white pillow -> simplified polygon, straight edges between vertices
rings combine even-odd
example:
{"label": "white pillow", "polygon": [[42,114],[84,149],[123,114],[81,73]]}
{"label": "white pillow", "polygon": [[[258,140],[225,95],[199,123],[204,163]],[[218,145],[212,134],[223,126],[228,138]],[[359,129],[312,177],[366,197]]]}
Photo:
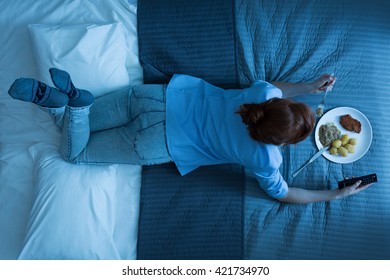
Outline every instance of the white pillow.
{"label": "white pillow", "polygon": [[113,237],[115,229],[115,219],[116,171],[115,166],[95,166],[70,164],[60,159],[59,155],[55,155],[56,146],[41,154],[43,144],[39,144],[30,148],[31,154],[38,153],[38,160],[35,168],[34,183],[35,199],[31,210],[23,249],[18,258],[20,259],[121,259]]}
{"label": "white pillow", "polygon": [[38,79],[45,83],[53,86],[49,72],[49,68],[54,67],[67,71],[71,76],[76,87],[90,91],[96,96],[100,96],[110,92],[129,85],[130,81],[126,67],[127,47],[122,23],[118,22],[116,23],[101,25],[91,24],[60,26],[61,25],[47,25],[37,24],[29,25],[30,36],[32,45],[33,54],[35,58],[38,72]]}

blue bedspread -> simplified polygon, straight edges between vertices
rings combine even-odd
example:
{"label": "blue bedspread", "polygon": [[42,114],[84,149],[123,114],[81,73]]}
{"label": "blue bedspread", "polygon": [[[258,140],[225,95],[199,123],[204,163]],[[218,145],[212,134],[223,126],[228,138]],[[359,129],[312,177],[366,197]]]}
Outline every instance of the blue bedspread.
{"label": "blue bedspread", "polygon": [[234,87],[238,85],[238,78],[236,77],[235,46],[230,43],[234,41],[235,34],[232,28],[234,24],[233,0],[201,0],[193,1],[171,0],[144,0],[138,2],[138,18],[139,52],[140,61],[144,71],[144,83],[167,83],[173,74],[187,74],[206,79],[212,83],[227,87]]}
{"label": "blue bedspread", "polygon": [[242,167],[237,165],[218,165],[200,168],[184,177],[180,175],[174,164],[165,164],[161,165],[144,167],[142,173],[141,203],[137,255],[137,259],[242,259],[242,200],[244,188],[243,171]]}
{"label": "blue bedspread", "polygon": [[[199,50],[216,53],[220,46],[213,40],[223,34],[234,34],[217,41],[224,41],[220,65],[228,65],[226,75],[205,59],[189,61],[183,53],[169,48],[168,41],[178,49],[188,45],[188,38],[198,38],[199,34],[188,32],[185,38],[175,37],[171,29],[160,29],[155,40],[140,41],[140,51],[141,63],[146,61],[145,50],[149,55],[155,53],[154,59],[158,62],[154,67],[161,66],[164,73],[172,73],[178,69],[194,76],[199,76],[220,86],[246,86],[257,79],[272,81],[302,82],[311,81],[324,73],[335,73],[338,79],[334,89],[327,99],[325,111],[337,107],[346,106],[356,108],[367,116],[373,128],[373,140],[369,151],[359,160],[350,164],[338,164],[321,157],[305,169],[294,179],[290,175],[318,150],[314,141],[314,134],[299,144],[282,148],[283,160],[281,170],[289,186],[310,189],[333,189],[337,187],[337,181],[350,176],[377,172],[379,182],[357,195],[340,200],[302,205],[283,204],[271,199],[256,185],[256,181],[248,175],[243,206],[243,234],[244,258],[251,259],[390,259],[390,126],[388,110],[390,106],[390,9],[390,3],[385,1],[374,2],[345,0],[313,1],[295,0],[291,1],[235,0],[229,8],[225,1],[208,1],[208,5],[203,1],[190,4],[186,1],[167,1],[152,13],[153,20],[158,23],[159,15],[189,9],[205,10],[209,6],[215,10],[216,5],[220,5],[226,16],[219,22],[214,22],[217,27],[203,30],[199,44],[189,49],[189,58],[199,54]],[[314,111],[322,98],[323,94],[296,98],[307,103]],[[142,9],[142,4],[161,1],[140,0],[139,11],[145,17],[149,11]],[[189,17],[183,30],[197,25],[199,21],[191,21]],[[209,17],[205,16],[201,24],[209,26]],[[164,44],[156,47],[164,36],[168,38]],[[151,73],[147,65],[144,69],[147,78]],[[172,19],[171,24],[181,25],[179,21]],[[138,18],[141,28],[145,18]],[[206,45],[204,38],[211,38]],[[234,67],[229,64],[234,60]],[[233,15],[233,20],[227,21]]]}
{"label": "blue bedspread", "polygon": [[[295,82],[310,81],[324,73],[335,73],[338,79],[333,91],[327,99],[325,111],[332,108],[344,106],[353,107],[364,113],[370,121],[373,129],[373,141],[367,155],[352,164],[338,164],[321,157],[305,169],[293,180],[291,174],[307,161],[317,150],[313,135],[303,142],[282,149],[284,161],[281,171],[290,186],[311,189],[334,189],[341,178],[367,174],[376,172],[380,181],[365,192],[342,200],[304,205],[287,205],[271,200],[259,191],[254,180],[248,181],[245,199],[245,258],[255,259],[390,259],[390,253],[390,157],[390,125],[388,111],[390,107],[390,37],[389,4],[380,4],[360,6],[359,1],[237,1],[237,34],[239,49],[239,73],[241,84],[248,84],[255,79],[276,80]],[[310,105],[314,111],[324,95],[306,96],[298,99]]]}

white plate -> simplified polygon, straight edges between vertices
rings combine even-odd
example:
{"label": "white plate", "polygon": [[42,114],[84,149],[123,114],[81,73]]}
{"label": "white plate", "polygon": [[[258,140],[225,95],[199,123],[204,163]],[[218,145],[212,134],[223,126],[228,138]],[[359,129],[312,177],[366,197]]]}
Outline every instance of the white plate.
{"label": "white plate", "polygon": [[[319,140],[319,127],[324,124],[331,122],[341,131],[341,135],[348,134],[350,138],[357,138],[357,143],[355,147],[355,153],[349,154],[346,158],[339,155],[331,155],[328,150],[323,153],[324,157],[333,162],[344,164],[349,163],[356,161],[362,157],[368,150],[371,144],[373,134],[371,125],[369,121],[365,115],[359,111],[353,108],[349,107],[339,107],[326,112],[318,122],[315,131],[315,141],[318,149],[321,149],[323,146]],[[361,122],[361,132],[357,133],[350,131],[346,130],[341,126],[340,121],[340,117],[347,114]]]}

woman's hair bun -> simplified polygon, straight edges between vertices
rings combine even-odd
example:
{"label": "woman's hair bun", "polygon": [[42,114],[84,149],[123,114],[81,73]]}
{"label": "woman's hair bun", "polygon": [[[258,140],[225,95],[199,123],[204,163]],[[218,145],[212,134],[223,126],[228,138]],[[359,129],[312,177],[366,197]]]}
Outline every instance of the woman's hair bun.
{"label": "woman's hair bun", "polygon": [[280,98],[272,98],[262,103],[256,104],[244,104],[239,107],[238,113],[241,117],[243,123],[247,125],[248,132],[253,139],[262,143],[278,145],[285,144],[292,144],[303,140],[311,133],[315,125],[315,118],[313,112],[307,105],[286,99]]}
{"label": "woman's hair bun", "polygon": [[263,112],[261,104],[244,104],[240,106],[238,113],[241,117],[243,122],[247,125],[255,125],[262,119],[264,115],[264,110]]}

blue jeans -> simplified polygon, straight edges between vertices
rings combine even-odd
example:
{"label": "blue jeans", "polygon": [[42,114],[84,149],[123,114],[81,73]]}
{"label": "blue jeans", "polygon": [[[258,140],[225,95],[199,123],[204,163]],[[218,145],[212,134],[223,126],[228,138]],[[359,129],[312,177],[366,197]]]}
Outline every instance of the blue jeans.
{"label": "blue jeans", "polygon": [[102,164],[121,163],[140,165],[160,164],[172,161],[167,148],[165,128],[165,97],[166,85],[142,85],[129,88],[122,89],[108,95],[97,98],[91,106],[78,108],[74,107],[46,108],[54,117],[57,125],[62,131],[62,135],[60,147],[60,153],[65,160],[74,163]]}

